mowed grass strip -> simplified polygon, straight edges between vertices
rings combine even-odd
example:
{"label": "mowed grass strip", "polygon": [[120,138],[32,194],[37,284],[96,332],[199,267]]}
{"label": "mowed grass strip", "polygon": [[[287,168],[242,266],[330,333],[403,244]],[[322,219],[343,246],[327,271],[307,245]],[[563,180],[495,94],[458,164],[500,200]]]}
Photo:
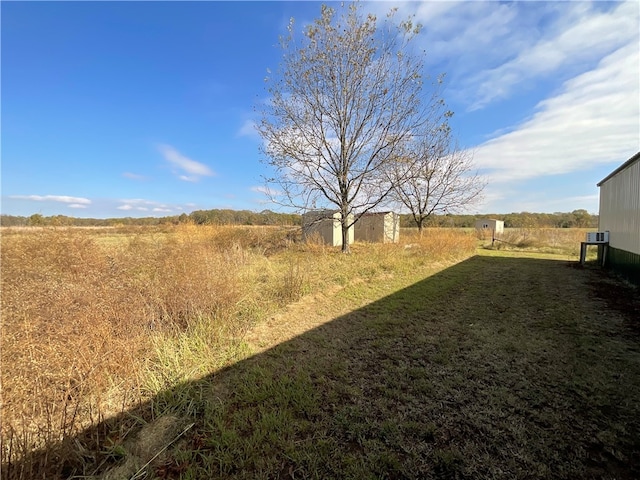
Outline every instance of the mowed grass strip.
{"label": "mowed grass strip", "polygon": [[[574,262],[512,256],[476,256],[399,291],[357,309],[188,387],[198,392],[198,424],[154,473],[163,477],[204,478],[640,478],[640,342],[631,325],[633,311],[619,312],[613,307],[616,298],[599,298],[594,290],[606,280],[598,270],[577,269]],[[316,307],[329,309],[349,297],[361,300],[347,287]],[[637,295],[634,291],[616,283],[621,296]]]}

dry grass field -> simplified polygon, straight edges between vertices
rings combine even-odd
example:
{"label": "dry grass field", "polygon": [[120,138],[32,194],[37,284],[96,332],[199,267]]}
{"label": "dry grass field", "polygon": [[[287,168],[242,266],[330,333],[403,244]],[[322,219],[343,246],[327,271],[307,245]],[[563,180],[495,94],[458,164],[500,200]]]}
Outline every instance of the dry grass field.
{"label": "dry grass field", "polygon": [[351,256],[318,244],[301,242],[295,228],[185,226],[112,229],[4,229],[2,233],[2,478],[488,478],[637,478],[640,473],[640,405],[640,353],[637,291],[591,267],[575,268],[583,230],[507,230],[500,243],[457,229],[431,229],[421,239],[412,231],[403,231],[399,245],[354,244]]}
{"label": "dry grass field", "polygon": [[[585,241],[586,233],[594,230],[587,228],[573,228],[569,229],[549,228],[506,228],[503,233],[496,235],[496,240],[492,244],[492,237],[491,232],[481,232],[479,236],[483,247],[499,250],[511,250],[543,253],[560,254],[566,255],[570,259],[579,257],[581,242]],[[594,247],[588,252],[593,253]]]}
{"label": "dry grass field", "polygon": [[[71,440],[77,432],[154,397],[157,393],[181,382],[207,374],[249,355],[245,338],[250,329],[305,294],[345,285],[356,280],[369,282],[378,277],[398,275],[472,253],[476,241],[471,235],[445,231],[433,235],[430,242],[414,242],[410,245],[355,245],[353,255],[347,258],[330,247],[299,243],[297,230],[262,227],[209,227],[186,225],[176,227],[107,229],[46,228],[42,229],[2,229],[2,448],[3,478],[10,462],[21,458],[23,471],[13,470],[11,478],[27,478],[65,463],[65,458],[77,454]],[[34,451],[44,448],[49,455],[28,460]]]}

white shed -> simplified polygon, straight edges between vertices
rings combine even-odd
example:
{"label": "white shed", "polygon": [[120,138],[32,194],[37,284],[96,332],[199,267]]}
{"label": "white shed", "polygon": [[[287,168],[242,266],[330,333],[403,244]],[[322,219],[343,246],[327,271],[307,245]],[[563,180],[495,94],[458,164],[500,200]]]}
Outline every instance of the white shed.
{"label": "white shed", "polygon": [[609,231],[609,247],[605,263],[635,283],[640,284],[640,151],[628,160],[597,184],[600,189],[599,216],[599,231]]}
{"label": "white shed", "polygon": [[360,215],[355,225],[354,234],[356,241],[382,243],[396,243],[399,241],[400,217],[396,212],[370,212]]}
{"label": "white shed", "polygon": [[[342,241],[341,212],[333,210],[313,210],[302,215],[303,240],[316,237],[320,239],[323,243],[334,246],[342,246]],[[352,225],[348,231],[348,243],[352,244],[354,240],[354,228]],[[352,221],[352,217],[348,219]]]}
{"label": "white shed", "polygon": [[504,233],[504,223],[502,220],[490,219],[480,219],[475,221],[475,226],[476,230],[493,232],[495,234]]}

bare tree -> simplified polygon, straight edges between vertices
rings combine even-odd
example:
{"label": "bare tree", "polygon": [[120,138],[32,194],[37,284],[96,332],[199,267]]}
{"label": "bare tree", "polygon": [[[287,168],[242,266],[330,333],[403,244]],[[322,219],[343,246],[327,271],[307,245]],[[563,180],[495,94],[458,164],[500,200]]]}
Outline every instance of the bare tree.
{"label": "bare tree", "polygon": [[292,19],[288,35],[280,39],[284,54],[280,68],[274,78],[267,78],[270,99],[262,106],[262,117],[258,130],[262,138],[266,162],[276,172],[272,178],[267,178],[267,192],[273,202],[302,210],[313,208],[331,208],[342,213],[342,252],[349,252],[347,232],[357,217],[382,203],[393,190],[388,164],[397,160],[403,145],[414,130],[421,127],[425,119],[425,109],[421,98],[423,65],[421,56],[410,52],[411,41],[421,28],[409,20],[394,25],[391,12],[379,27],[377,18],[372,15],[364,15],[359,4],[353,3],[338,16],[331,7],[322,6],[320,17],[305,29],[301,41],[296,38]]}
{"label": "bare tree", "polygon": [[452,137],[448,120],[454,113],[444,110],[444,103],[441,99],[432,113],[439,109],[439,114],[432,115],[421,131],[416,133],[409,144],[403,158],[406,161],[399,161],[393,168],[395,198],[408,209],[422,236],[424,224],[432,214],[456,213],[480,200],[486,183],[474,169],[472,152],[465,150],[461,150]]}

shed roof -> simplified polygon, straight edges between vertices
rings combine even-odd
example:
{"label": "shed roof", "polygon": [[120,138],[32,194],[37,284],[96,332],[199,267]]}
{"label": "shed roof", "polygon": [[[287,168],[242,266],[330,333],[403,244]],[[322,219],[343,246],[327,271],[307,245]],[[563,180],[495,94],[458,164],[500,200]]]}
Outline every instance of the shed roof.
{"label": "shed roof", "polygon": [[606,177],[597,184],[598,188],[599,187],[608,180],[637,161],[640,160],[640,151],[637,153],[624,163],[612,172]]}
{"label": "shed roof", "polygon": [[383,216],[391,213],[395,213],[392,211],[384,211],[380,212],[366,212],[359,215],[361,216]]}
{"label": "shed roof", "polygon": [[340,210],[334,209],[310,209],[312,210],[308,210],[301,215],[327,215],[331,214],[340,213]]}

